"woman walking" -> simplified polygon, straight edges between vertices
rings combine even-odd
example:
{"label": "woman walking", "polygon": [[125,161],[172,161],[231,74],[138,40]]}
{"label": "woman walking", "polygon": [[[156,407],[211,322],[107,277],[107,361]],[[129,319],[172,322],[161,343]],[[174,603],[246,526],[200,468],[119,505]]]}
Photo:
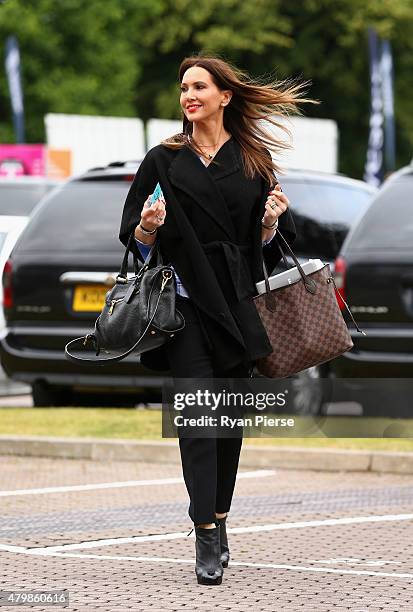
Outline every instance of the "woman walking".
{"label": "woman walking", "polygon": [[[154,242],[158,241],[163,260],[173,265],[177,283],[177,307],[185,317],[185,328],[160,348],[143,354],[141,360],[144,365],[155,370],[170,370],[173,378],[241,378],[250,376],[256,359],[270,354],[273,350],[253,302],[256,291],[255,283],[263,279],[263,257],[270,272],[282,257],[274,239],[278,227],[291,245],[296,234],[287,196],[283,194],[274,173],[280,169],[272,162],[270,149],[276,154],[291,146],[266,132],[260,120],[264,119],[288,131],[273,118],[292,112],[299,113],[296,102],[314,102],[301,97],[302,85],[285,82],[265,85],[255,82],[244,73],[218,57],[201,55],[185,58],[179,69],[180,103],[183,115],[183,131],[149,150],[140,166],[125,201],[119,236],[125,247],[131,231],[135,231],[135,254],[143,262]],[[226,524],[234,489],[243,436],[232,438],[179,438],[183,474],[190,501],[188,513],[195,526],[196,572],[198,584],[221,584],[224,567],[228,567],[229,555]],[[149,199],[159,181],[164,196],[149,207]]]}

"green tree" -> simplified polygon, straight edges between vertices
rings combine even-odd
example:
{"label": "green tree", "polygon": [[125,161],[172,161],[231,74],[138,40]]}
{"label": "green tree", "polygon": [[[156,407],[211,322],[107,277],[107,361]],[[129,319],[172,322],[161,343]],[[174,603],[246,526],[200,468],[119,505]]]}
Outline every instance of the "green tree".
{"label": "green tree", "polygon": [[[413,91],[413,3],[409,0],[304,0],[297,2],[282,0],[205,0],[195,3],[188,0],[67,0],[8,0],[0,8],[0,40],[13,33],[17,36],[21,46],[28,141],[43,141],[43,115],[48,112],[58,112],[169,118],[181,118],[177,73],[182,57],[202,51],[213,52],[231,61],[254,76],[275,78],[300,77],[313,82],[307,94],[323,102],[320,106],[302,105],[305,116],[329,118],[337,121],[340,134],[340,171],[360,178],[363,174],[367,145],[370,97],[367,34],[367,27],[374,26],[381,36],[390,40],[393,48],[395,73],[395,100],[397,135],[397,163],[402,166],[410,161],[413,141],[413,117],[409,106]],[[4,72],[0,73],[0,141],[12,141],[11,115]]]}
{"label": "green tree", "polygon": [[[128,34],[130,18],[134,3],[129,0],[107,0],[103,3],[80,0],[10,0],[0,8],[0,40],[4,41],[9,34],[14,34],[18,39],[21,52],[27,139],[32,142],[44,140],[44,115],[49,112],[135,116],[136,85],[139,74],[139,67],[133,56]],[[13,140],[10,104],[4,71],[0,73],[0,141]]]}
{"label": "green tree", "polygon": [[340,170],[357,178],[363,175],[367,146],[370,103],[370,91],[367,28],[373,26],[382,38],[388,38],[392,43],[395,80],[395,105],[397,156],[397,166],[408,164],[412,158],[413,122],[410,99],[413,92],[413,3],[409,0],[303,0],[299,3],[284,3],[284,12],[294,25],[291,35],[294,41],[294,46],[287,58],[282,50],[281,55],[291,71],[302,70],[305,76],[313,79],[313,94],[323,102],[321,106],[308,108],[310,116],[327,117],[337,120],[340,136]]}
{"label": "green tree", "polygon": [[172,3],[165,0],[155,21],[149,23],[140,44],[147,50],[142,68],[137,104],[140,116],[180,117],[176,77],[177,67],[184,56],[193,52],[208,51],[219,53],[255,76],[269,75],[281,79],[292,76],[313,80],[309,95],[323,102],[319,106],[305,105],[301,108],[306,116],[334,119],[338,123],[340,135],[340,171],[360,178],[363,174],[367,146],[370,103],[369,68],[367,29],[372,25],[383,38],[389,38],[393,48],[395,75],[395,100],[397,135],[397,165],[405,165],[411,160],[413,137],[413,118],[410,108],[410,101],[413,91],[412,73],[413,53],[413,3],[409,0],[304,0],[298,3],[279,0],[259,0],[248,2],[236,0],[210,0],[199,5],[187,0]]}

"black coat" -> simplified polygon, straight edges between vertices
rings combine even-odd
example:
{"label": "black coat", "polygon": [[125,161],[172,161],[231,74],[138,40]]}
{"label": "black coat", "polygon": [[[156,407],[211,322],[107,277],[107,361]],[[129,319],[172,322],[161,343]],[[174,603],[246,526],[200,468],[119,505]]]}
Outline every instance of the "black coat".
{"label": "black coat", "polygon": [[[214,159],[219,165],[211,163],[206,167],[193,150],[186,146],[175,151],[159,144],[147,153],[138,170],[125,201],[119,235],[121,242],[126,245],[130,233],[138,224],[144,203],[159,181],[166,200],[166,216],[164,225],[159,228],[157,234],[164,263],[172,263],[190,297],[198,308],[208,337],[216,366],[223,369],[230,368],[242,362],[250,362],[273,351],[252,299],[256,292],[255,283],[264,278],[262,267],[263,254],[269,274],[281,258],[275,238],[263,248],[261,237],[261,223],[270,186],[260,175],[248,180],[243,170],[240,145],[232,137],[220,149]],[[166,356],[162,348],[142,354],[142,363],[152,369],[168,369]],[[289,209],[279,217],[279,228],[290,244],[294,241],[297,232],[291,214]],[[135,254],[143,261],[141,254],[134,243]]]}

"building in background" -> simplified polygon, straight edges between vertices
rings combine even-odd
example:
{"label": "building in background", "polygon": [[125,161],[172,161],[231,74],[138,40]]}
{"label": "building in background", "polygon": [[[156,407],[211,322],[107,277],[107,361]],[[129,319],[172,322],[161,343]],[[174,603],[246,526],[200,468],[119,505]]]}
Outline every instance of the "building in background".
{"label": "building in background", "polygon": [[[54,149],[70,150],[72,155],[72,174],[79,174],[93,167],[102,166],[118,161],[142,159],[146,151],[160,143],[165,138],[181,131],[183,122],[160,119],[150,119],[146,125],[146,143],[144,125],[141,119],[133,118],[57,114],[49,114],[45,117],[47,141],[48,146]],[[293,149],[285,151],[280,162],[283,167],[288,168],[321,171],[332,173],[336,172],[338,167],[338,130],[336,122],[328,119],[291,118],[286,124],[291,131]],[[284,140],[289,137],[279,129],[279,137]],[[274,127],[269,125],[268,130],[275,131]]]}
{"label": "building in background", "polygon": [[[332,173],[337,172],[338,164],[338,129],[335,121],[327,119],[315,119],[295,117],[289,121],[281,120],[292,133],[292,149],[284,151],[278,163],[285,168],[321,171]],[[182,122],[159,119],[152,119],[147,122],[147,137],[148,149],[158,144],[161,140],[182,130]],[[288,139],[288,135],[268,123],[267,129],[283,140]]]}
{"label": "building in background", "polygon": [[133,160],[140,160],[146,152],[145,144],[144,125],[142,120],[136,118],[59,114],[50,113],[45,116],[46,137],[47,145],[53,149],[64,150],[70,150],[72,155],[71,174],[77,175],[94,167],[103,166],[116,161]]}

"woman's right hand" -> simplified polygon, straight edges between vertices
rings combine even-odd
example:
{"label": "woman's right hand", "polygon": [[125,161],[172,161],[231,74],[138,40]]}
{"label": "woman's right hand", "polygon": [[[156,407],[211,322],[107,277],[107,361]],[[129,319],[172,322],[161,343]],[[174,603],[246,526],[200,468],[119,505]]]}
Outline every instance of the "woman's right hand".
{"label": "woman's right hand", "polygon": [[144,204],[141,214],[141,220],[143,227],[149,231],[159,227],[164,224],[166,215],[165,202],[164,198],[158,198],[154,204],[150,205],[151,193],[148,197]]}

